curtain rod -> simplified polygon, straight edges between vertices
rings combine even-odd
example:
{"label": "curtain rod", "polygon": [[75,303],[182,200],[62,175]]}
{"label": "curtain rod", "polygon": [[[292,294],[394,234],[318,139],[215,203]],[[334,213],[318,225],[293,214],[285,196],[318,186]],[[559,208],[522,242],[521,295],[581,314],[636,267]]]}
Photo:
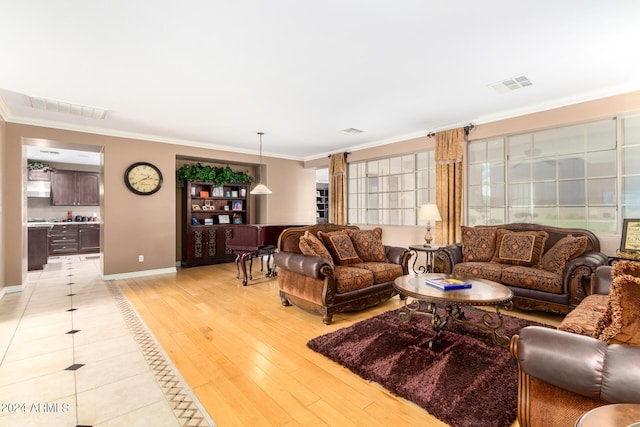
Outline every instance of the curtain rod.
{"label": "curtain rod", "polygon": [[[469,123],[469,125],[463,127],[463,131],[464,130],[466,136],[468,136],[470,131],[476,126],[471,123]],[[431,138],[436,135],[436,133],[431,131],[427,134],[428,139],[429,138]]]}
{"label": "curtain rod", "polygon": [[[352,154],[349,152],[343,152],[343,154],[345,158],[346,159],[348,155]],[[332,155],[328,155],[329,159]]]}

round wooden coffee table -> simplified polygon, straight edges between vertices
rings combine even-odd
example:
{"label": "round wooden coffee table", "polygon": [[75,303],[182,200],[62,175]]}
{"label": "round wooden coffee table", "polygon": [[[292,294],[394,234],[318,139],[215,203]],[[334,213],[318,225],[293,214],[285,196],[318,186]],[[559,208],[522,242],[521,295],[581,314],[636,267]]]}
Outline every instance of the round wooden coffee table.
{"label": "round wooden coffee table", "polygon": [[575,424],[576,427],[632,427],[640,426],[640,404],[610,404],[595,408],[585,413],[579,418]]}
{"label": "round wooden coffee table", "polygon": [[[394,288],[401,294],[413,300],[405,299],[405,305],[406,311],[400,311],[401,320],[409,321],[415,315],[423,315],[430,316],[435,334],[428,345],[432,349],[440,332],[450,320],[488,330],[497,344],[504,346],[508,346],[510,338],[499,334],[497,330],[501,328],[504,322],[502,316],[501,309],[511,310],[514,293],[507,287],[495,282],[484,279],[468,278],[442,274],[410,274],[395,279]],[[443,291],[426,283],[425,279],[438,277],[453,278],[472,284],[472,288]],[[475,323],[465,320],[463,306],[495,306],[495,313],[487,312],[482,315],[481,323]],[[442,315],[438,313],[438,303],[445,309]],[[420,302],[426,302],[426,308]]]}

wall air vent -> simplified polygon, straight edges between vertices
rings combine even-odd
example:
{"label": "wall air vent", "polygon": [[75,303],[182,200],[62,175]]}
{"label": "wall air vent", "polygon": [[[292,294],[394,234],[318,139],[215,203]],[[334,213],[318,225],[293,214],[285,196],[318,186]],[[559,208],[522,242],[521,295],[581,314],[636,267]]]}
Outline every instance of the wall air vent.
{"label": "wall air vent", "polygon": [[72,114],[95,119],[105,119],[107,115],[108,110],[76,104],[43,98],[28,96],[29,104],[32,108],[65,113]]}
{"label": "wall air vent", "polygon": [[363,131],[355,128],[349,128],[341,130],[338,132],[347,135],[356,135],[361,133],[365,131]]}
{"label": "wall air vent", "polygon": [[532,82],[524,75],[520,75],[520,76],[509,78],[493,84],[489,85],[492,89],[501,94],[505,93],[525,87],[532,86]]}

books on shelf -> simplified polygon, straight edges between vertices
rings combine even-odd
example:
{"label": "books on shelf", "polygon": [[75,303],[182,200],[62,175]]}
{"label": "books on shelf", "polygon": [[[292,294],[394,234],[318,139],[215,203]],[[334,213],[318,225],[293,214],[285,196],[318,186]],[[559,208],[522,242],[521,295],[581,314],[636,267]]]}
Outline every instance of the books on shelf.
{"label": "books on shelf", "polygon": [[426,278],[425,283],[429,285],[437,288],[444,291],[462,289],[467,289],[472,287],[472,284],[458,279],[448,278],[442,277]]}

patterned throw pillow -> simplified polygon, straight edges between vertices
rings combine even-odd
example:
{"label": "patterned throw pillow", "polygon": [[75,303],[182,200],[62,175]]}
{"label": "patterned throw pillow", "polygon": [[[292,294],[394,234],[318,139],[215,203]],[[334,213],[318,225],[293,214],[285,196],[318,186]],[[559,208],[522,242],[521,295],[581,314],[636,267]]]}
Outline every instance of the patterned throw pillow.
{"label": "patterned throw pillow", "polygon": [[301,252],[305,255],[316,256],[321,257],[326,259],[333,265],[334,263],[331,255],[321,240],[307,230],[304,235],[300,237],[299,242],[299,247]]}
{"label": "patterned throw pillow", "polygon": [[487,227],[479,226],[477,227],[461,226],[462,236],[462,246],[463,262],[487,262],[492,260],[495,252],[497,231],[497,227]]}
{"label": "patterned throw pillow", "polygon": [[384,246],[382,242],[382,229],[378,227],[372,230],[347,230],[347,233],[352,241],[359,258],[364,262],[388,262]]}
{"label": "patterned throw pillow", "polygon": [[346,265],[361,263],[362,262],[357,253],[351,239],[346,231],[340,231],[326,232],[318,231],[318,237],[320,237],[331,254],[335,264],[343,266]]}
{"label": "patterned throw pillow", "polygon": [[539,267],[543,252],[545,243],[548,237],[548,233],[544,231],[530,231],[516,232],[504,229],[498,229],[496,240],[496,252],[493,257],[492,262],[515,265]]}
{"label": "patterned throw pillow", "polygon": [[609,301],[609,305],[604,317],[609,320],[608,325],[604,327],[599,337],[601,341],[612,344],[618,343],[619,344],[640,345],[640,303],[640,278],[626,274],[615,276],[610,288]]}
{"label": "patterned throw pillow", "polygon": [[588,238],[585,236],[575,237],[571,235],[567,235],[559,240],[558,242],[543,255],[541,262],[541,267],[546,270],[558,274],[562,274],[567,262],[581,255],[587,249]]}

